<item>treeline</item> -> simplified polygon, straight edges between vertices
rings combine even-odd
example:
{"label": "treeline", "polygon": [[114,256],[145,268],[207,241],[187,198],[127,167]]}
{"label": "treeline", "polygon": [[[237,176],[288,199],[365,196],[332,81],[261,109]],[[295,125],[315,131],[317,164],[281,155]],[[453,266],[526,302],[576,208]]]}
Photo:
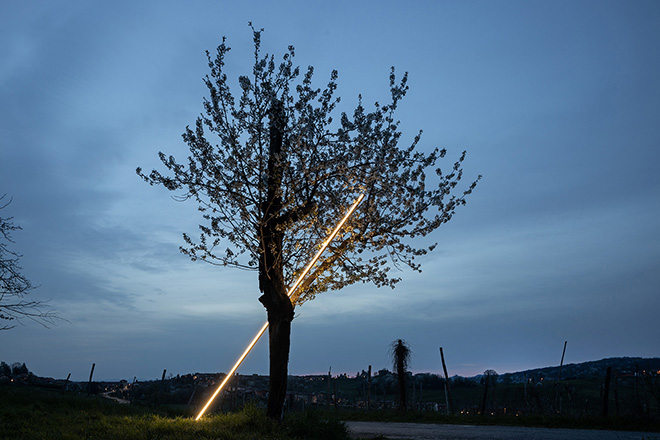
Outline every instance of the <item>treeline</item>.
{"label": "treeline", "polygon": [[3,361],[0,364],[0,381],[7,381],[12,378],[24,376],[30,374],[30,373],[25,363],[14,363],[10,365]]}

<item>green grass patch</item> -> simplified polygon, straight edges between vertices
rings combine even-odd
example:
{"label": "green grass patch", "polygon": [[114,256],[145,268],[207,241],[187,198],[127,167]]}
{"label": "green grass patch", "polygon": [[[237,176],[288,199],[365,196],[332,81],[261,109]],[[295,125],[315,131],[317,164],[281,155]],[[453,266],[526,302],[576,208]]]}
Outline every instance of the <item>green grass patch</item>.
{"label": "green grass patch", "polygon": [[231,440],[264,439],[312,439],[345,440],[349,439],[345,425],[334,417],[325,417],[318,413],[295,414],[285,418],[284,423],[276,423],[266,417],[264,411],[253,406],[249,406],[235,413],[208,416],[197,422],[193,420],[192,415],[179,411],[179,415],[172,414],[172,410],[118,404],[96,396],[91,397],[61,393],[57,391],[21,386],[1,386],[0,391],[0,439],[64,439],[68,440],[87,439],[176,440],[195,439]]}

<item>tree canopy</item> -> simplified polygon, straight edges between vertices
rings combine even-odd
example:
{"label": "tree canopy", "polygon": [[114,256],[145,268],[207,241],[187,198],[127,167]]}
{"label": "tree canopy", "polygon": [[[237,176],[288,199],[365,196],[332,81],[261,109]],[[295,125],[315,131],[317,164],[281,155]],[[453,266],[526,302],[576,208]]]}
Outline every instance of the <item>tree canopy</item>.
{"label": "tree canopy", "polygon": [[[182,162],[161,152],[159,156],[168,173],[136,171],[150,184],[159,184],[178,193],[180,200],[195,200],[204,219],[197,239],[186,233],[181,251],[194,260],[244,269],[257,269],[264,250],[263,232],[266,224],[274,225],[281,243],[275,264],[282,264],[284,282],[289,285],[345,210],[361,192],[365,194],[364,200],[325,259],[302,287],[297,303],[311,299],[320,292],[341,288],[356,282],[371,282],[378,286],[393,286],[401,279],[391,273],[392,267],[404,266],[419,271],[421,265],[414,259],[433,249],[436,244],[415,246],[410,239],[425,236],[452,218],[456,208],[464,204],[480,177],[460,191],[457,186],[462,177],[464,153],[444,172],[436,163],[446,155],[446,150],[434,149],[427,153],[420,151],[421,130],[405,148],[400,147],[401,134],[395,111],[408,90],[406,73],[398,80],[392,67],[389,77],[390,96],[386,104],[375,103],[372,110],[365,109],[360,96],[352,115],[335,111],[341,99],[335,96],[338,73],[333,69],[324,88],[313,87],[314,68],[310,66],[303,72],[294,64],[295,50],[291,45],[278,64],[272,55],[261,53],[261,32],[253,28],[254,60],[251,74],[238,77],[239,95],[234,97],[224,67],[230,50],[224,37],[215,55],[206,51],[210,72],[204,79],[210,95],[203,102],[204,110],[193,127],[188,126],[182,136],[190,150],[189,160]],[[280,126],[281,147],[278,152],[271,149],[273,125]]]}

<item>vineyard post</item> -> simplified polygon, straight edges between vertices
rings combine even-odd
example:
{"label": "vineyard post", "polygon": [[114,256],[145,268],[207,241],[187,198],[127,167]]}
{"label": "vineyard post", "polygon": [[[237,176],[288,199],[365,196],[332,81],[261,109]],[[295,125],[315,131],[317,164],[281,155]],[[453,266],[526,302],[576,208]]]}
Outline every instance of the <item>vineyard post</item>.
{"label": "vineyard post", "polygon": [[561,415],[562,409],[562,401],[560,393],[560,389],[561,385],[560,386],[562,370],[565,354],[567,343],[565,340],[562,354],[558,374],[556,393],[556,400],[555,404],[558,409],[559,416]]}
{"label": "vineyard post", "polygon": [[61,391],[62,391],[63,394],[66,390],[71,374],[72,373],[69,373],[64,383]]}
{"label": "vineyard post", "polygon": [[445,378],[445,394],[447,409],[446,407],[447,413],[453,415],[454,413],[453,403],[451,393],[448,374],[444,357],[443,349],[444,348],[440,347],[440,352],[443,370]]}
{"label": "vineyard post", "polygon": [[331,401],[331,367],[330,365],[327,379],[327,391],[326,389],[327,395],[327,406],[330,407]]}
{"label": "vineyard post", "polygon": [[370,410],[371,404],[371,391],[372,371],[372,367],[370,364],[368,367],[368,377],[367,398],[367,410]]}
{"label": "vineyard post", "polygon": [[602,411],[603,417],[607,418],[609,414],[609,393],[611,377],[611,370],[612,370],[611,366],[607,366],[603,395],[603,407]]}
{"label": "vineyard post", "polygon": [[95,363],[93,363],[91,369],[88,385],[88,395],[92,394],[91,393],[91,388],[93,375],[95,367]]}

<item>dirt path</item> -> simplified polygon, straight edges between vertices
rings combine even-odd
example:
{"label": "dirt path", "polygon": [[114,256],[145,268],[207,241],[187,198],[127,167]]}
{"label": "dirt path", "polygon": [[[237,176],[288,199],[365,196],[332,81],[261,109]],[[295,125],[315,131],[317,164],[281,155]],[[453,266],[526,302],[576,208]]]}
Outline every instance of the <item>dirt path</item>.
{"label": "dirt path", "polygon": [[660,440],[660,433],[587,430],[492,426],[454,425],[407,423],[360,422],[346,422],[349,429],[355,438],[368,438],[383,436],[389,439],[428,440],[565,440]]}
{"label": "dirt path", "polygon": [[128,404],[131,402],[128,400],[122,399],[114,396],[110,396],[111,392],[107,392],[105,393],[101,393],[102,397],[109,399],[121,404]]}

